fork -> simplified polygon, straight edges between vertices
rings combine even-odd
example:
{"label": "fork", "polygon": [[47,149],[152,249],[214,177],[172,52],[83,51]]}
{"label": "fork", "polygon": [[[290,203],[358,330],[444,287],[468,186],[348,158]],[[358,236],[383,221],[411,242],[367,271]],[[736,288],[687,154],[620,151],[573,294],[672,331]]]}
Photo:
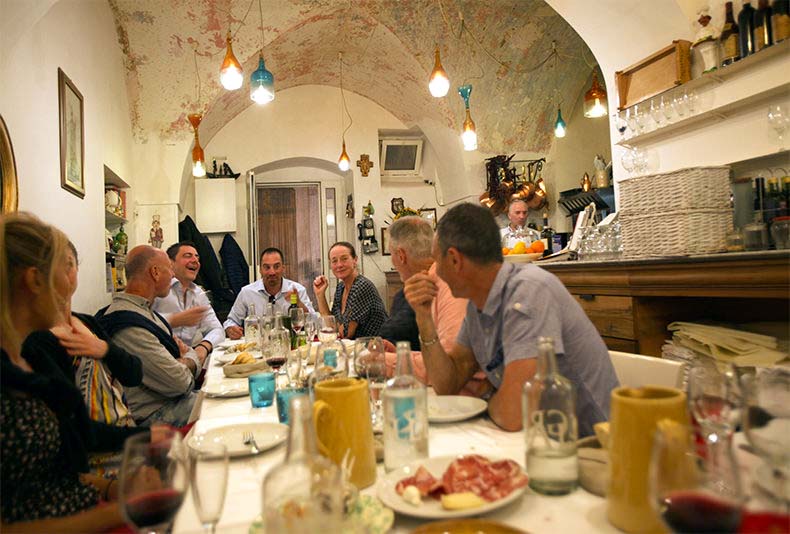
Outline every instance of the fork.
{"label": "fork", "polygon": [[250,446],[252,454],[257,454],[261,451],[258,447],[253,434],[246,430],[243,434],[243,443]]}

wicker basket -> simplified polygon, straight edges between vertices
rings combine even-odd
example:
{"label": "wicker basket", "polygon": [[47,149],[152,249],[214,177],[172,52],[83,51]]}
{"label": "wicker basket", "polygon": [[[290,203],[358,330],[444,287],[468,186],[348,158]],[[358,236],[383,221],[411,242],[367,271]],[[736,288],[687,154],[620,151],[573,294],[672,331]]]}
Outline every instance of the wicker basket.
{"label": "wicker basket", "polygon": [[726,236],[732,225],[732,209],[693,209],[658,212],[639,212],[622,210],[618,212],[621,228],[623,256],[627,258],[641,258],[653,256],[678,256],[722,252],[726,250]]}
{"label": "wicker basket", "polygon": [[699,167],[681,169],[666,173],[634,177],[619,181],[619,209],[630,213],[668,210],[709,209],[724,210],[729,208],[730,194],[730,168],[725,166]]}

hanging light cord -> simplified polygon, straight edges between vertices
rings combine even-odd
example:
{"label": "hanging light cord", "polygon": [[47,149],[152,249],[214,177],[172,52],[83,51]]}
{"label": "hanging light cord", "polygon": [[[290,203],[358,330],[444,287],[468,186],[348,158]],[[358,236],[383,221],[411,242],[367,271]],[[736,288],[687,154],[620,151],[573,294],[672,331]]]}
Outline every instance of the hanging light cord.
{"label": "hanging light cord", "polygon": [[258,0],[259,7],[260,21],[261,44],[261,49],[260,53],[262,54],[263,49],[264,45],[264,35],[263,22],[262,9],[261,0]]}
{"label": "hanging light cord", "polygon": [[195,41],[193,44],[193,49],[195,72],[196,83],[197,101],[197,105],[198,109],[200,108],[201,96],[201,85],[198,67],[197,58],[198,55],[197,50],[197,44]]}
{"label": "hanging light cord", "polygon": [[[342,52],[340,58],[340,83],[341,97],[343,105],[343,109],[348,117],[350,122],[348,126],[344,129],[341,137],[344,140],[345,133],[350,129],[353,123],[353,119],[348,110],[344,93],[343,86],[343,69]],[[344,121],[341,113],[341,127]]]}

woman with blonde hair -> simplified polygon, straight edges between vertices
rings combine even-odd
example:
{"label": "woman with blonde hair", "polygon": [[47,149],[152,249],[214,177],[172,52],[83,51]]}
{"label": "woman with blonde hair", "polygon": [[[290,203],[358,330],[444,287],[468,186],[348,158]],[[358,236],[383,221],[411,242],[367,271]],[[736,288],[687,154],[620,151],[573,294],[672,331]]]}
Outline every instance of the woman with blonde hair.
{"label": "woman with blonde hair", "polygon": [[0,462],[3,468],[0,474],[0,530],[20,532],[78,532],[99,531],[121,525],[123,521],[117,503],[99,506],[100,498],[106,501],[116,499],[117,485],[113,481],[88,474],[86,452],[95,438],[96,428],[88,418],[80,391],[75,387],[72,376],[64,375],[56,363],[44,353],[30,354],[22,347],[33,332],[49,329],[58,321],[64,298],[60,289],[68,286],[67,239],[62,232],[29,214],[19,213],[0,217],[0,365]]}

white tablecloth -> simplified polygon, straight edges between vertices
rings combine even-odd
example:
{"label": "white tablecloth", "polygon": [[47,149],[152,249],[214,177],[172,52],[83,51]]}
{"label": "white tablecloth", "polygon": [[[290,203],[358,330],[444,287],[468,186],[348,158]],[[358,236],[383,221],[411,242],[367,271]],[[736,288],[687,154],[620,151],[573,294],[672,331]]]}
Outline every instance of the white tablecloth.
{"label": "white tablecloth", "polygon": [[[546,532],[620,532],[607,522],[605,515],[605,500],[580,489],[567,496],[549,497],[538,495],[528,488],[523,498],[484,517],[535,533]],[[262,509],[261,488],[263,477],[270,468],[284,459],[286,444],[258,455],[231,460],[228,486],[224,510],[216,531],[224,533],[246,533],[250,525]],[[509,433],[501,431],[486,417],[480,416],[471,420],[454,424],[430,425],[430,456],[439,456],[464,453],[477,453],[485,455],[508,457],[523,465],[526,459],[523,432]],[[277,422],[275,406],[259,409],[252,408],[248,397],[230,398],[211,398],[205,397],[199,407],[200,417],[192,431],[199,433],[211,428],[228,424],[253,421]],[[191,495],[187,495],[173,528],[174,533],[197,533],[202,531],[193,504]],[[397,514],[392,532],[405,534],[424,521]],[[212,363],[208,370],[206,383],[225,379],[221,368]],[[375,484],[362,492],[375,496],[377,488]],[[384,475],[383,464],[379,464],[379,479]]]}

